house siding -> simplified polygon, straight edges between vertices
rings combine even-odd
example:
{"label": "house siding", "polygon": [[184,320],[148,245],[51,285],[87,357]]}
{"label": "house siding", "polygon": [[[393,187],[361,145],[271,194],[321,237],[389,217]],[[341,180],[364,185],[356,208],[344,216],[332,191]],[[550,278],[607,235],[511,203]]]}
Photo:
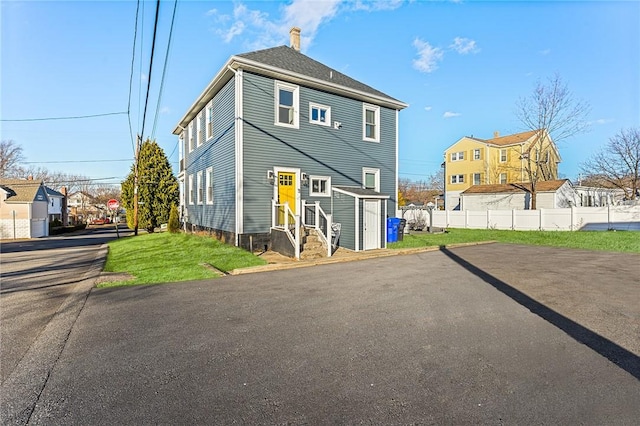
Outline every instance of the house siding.
{"label": "house siding", "polygon": [[[349,195],[343,193],[333,192],[333,202],[334,222],[338,222],[341,223],[341,231],[340,235],[339,246],[352,250],[355,250],[355,238],[356,220],[355,198]],[[339,216],[340,220],[336,220]]]}
{"label": "house siding", "polygon": [[[185,204],[188,215],[187,219],[188,223],[207,229],[221,231],[228,234],[235,234],[235,196],[236,184],[235,161],[235,100],[234,79],[232,79],[213,97],[213,133],[211,138],[203,141],[202,145],[186,153],[185,193]],[[213,204],[206,204],[206,171],[209,167],[213,167]],[[197,204],[197,173],[202,171],[203,179],[204,195],[202,204]],[[193,175],[195,196],[193,204],[189,204],[188,175]],[[202,113],[200,118],[204,136],[206,138],[206,114]]]}
{"label": "house siding", "polygon": [[[380,169],[380,192],[390,195],[389,208],[395,211],[396,197],[395,191],[396,179],[395,159],[396,155],[396,110],[380,107],[380,143],[363,141],[362,132],[363,121],[361,101],[343,97],[299,85],[299,128],[289,128],[275,125],[275,84],[273,79],[259,75],[245,72],[243,81],[244,153],[244,233],[257,233],[267,231],[271,224],[271,202],[274,192],[273,185],[267,180],[267,171],[277,167],[295,168],[308,175],[331,176],[332,185],[353,186],[362,186],[362,167]],[[325,105],[331,107],[331,120],[342,122],[341,129],[309,123],[309,102]],[[319,202],[326,213],[331,213],[331,199],[327,197],[309,197],[308,187],[300,186],[300,199]],[[336,211],[334,204],[333,221],[344,223],[341,230],[345,231],[344,221],[349,220]]]}

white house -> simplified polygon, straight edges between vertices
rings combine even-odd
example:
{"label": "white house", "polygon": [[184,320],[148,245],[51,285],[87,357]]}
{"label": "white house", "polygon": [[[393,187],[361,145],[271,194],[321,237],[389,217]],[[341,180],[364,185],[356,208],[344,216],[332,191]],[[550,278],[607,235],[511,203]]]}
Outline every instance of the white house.
{"label": "white house", "polygon": [[[529,210],[531,203],[530,183],[506,183],[508,184],[476,185],[472,186],[461,193],[461,210]],[[568,179],[536,182],[537,209],[566,208],[577,205],[577,194]]]}

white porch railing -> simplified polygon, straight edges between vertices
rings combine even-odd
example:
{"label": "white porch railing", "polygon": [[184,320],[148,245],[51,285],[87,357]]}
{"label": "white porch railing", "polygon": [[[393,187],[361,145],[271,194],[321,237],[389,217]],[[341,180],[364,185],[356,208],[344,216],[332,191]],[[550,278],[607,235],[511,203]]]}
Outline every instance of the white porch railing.
{"label": "white porch railing", "polygon": [[308,203],[303,200],[302,202],[303,210],[302,220],[305,227],[310,227],[316,230],[318,236],[324,246],[327,250],[327,257],[331,257],[333,252],[332,241],[332,214],[326,214],[317,201],[313,203]]}
{"label": "white porch railing", "polygon": [[278,204],[272,199],[272,228],[278,229],[284,231],[294,248],[295,258],[300,260],[300,216],[293,213],[287,201],[283,204]]}

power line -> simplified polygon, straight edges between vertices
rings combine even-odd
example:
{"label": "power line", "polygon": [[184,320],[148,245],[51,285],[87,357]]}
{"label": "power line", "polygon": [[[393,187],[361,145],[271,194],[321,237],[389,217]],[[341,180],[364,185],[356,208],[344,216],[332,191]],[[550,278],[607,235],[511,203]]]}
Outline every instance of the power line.
{"label": "power line", "polygon": [[132,86],[134,69],[137,34],[138,21],[140,1],[138,0],[137,2],[135,22],[134,31],[134,36],[132,52],[131,68],[130,77],[129,87],[128,102],[127,111],[129,127],[133,151],[135,156],[136,149],[135,145],[131,120],[130,110],[131,102]]}
{"label": "power line", "polygon": [[144,111],[142,119],[142,129],[140,135],[142,139],[144,136],[144,130],[146,122],[146,116],[150,89],[153,65],[154,54],[157,32],[159,12],[160,0],[157,0],[154,27],[152,42],[151,52],[147,85],[146,97],[145,102]]}
{"label": "power line", "polygon": [[22,162],[25,164],[54,164],[75,163],[91,163],[114,162],[123,162],[127,161],[128,162],[134,159],[112,159],[110,160],[73,160],[51,161],[32,161]]}
{"label": "power line", "polygon": [[35,118],[13,119],[0,119],[0,121],[7,122],[22,122],[45,121],[62,120],[83,119],[108,116],[128,114],[127,110],[122,112],[115,112],[98,114],[78,116],[53,117],[43,118]]}
{"label": "power line", "polygon": [[160,85],[158,98],[151,136],[152,136],[152,140],[155,136],[156,128],[161,102],[162,97],[165,78],[170,50],[175,17],[176,13],[177,5],[177,0],[175,0],[170,29],[168,37],[167,47],[165,56],[162,76]]}

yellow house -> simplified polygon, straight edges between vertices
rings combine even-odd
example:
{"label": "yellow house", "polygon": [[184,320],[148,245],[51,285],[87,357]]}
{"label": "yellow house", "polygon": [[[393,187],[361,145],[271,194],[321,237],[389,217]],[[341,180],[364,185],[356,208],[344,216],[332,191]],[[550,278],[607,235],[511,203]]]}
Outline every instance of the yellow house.
{"label": "yellow house", "polygon": [[467,189],[474,185],[517,183],[530,182],[532,178],[536,181],[556,180],[558,176],[558,164],[561,160],[559,153],[555,144],[544,129],[502,136],[496,131],[492,139],[482,139],[471,136],[465,136],[445,150],[444,154],[445,196],[445,209],[450,210],[456,210],[460,208],[460,194]]}

